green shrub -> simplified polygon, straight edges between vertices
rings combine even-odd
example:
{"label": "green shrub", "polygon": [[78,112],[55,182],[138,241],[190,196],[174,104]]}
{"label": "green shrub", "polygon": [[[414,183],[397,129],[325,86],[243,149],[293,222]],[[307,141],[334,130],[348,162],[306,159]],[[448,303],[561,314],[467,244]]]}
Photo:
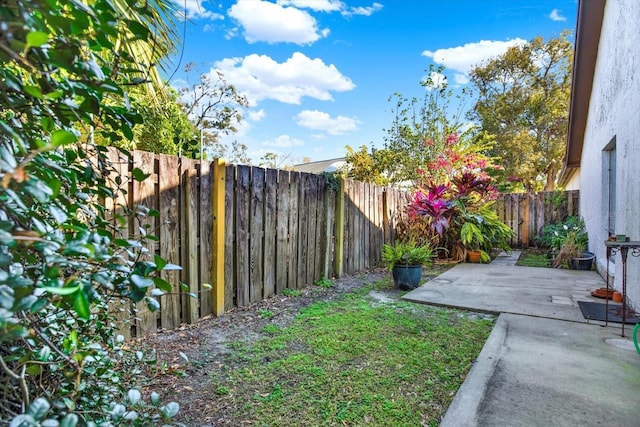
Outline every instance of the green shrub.
{"label": "green shrub", "polygon": [[[93,145],[93,135],[112,141],[133,135],[132,127],[141,121],[139,115],[127,107],[125,88],[142,80],[138,60],[120,44],[125,38],[127,47],[139,42],[152,44],[156,41],[152,22],[163,19],[149,3],[135,8],[135,15],[119,1],[15,0],[1,7],[0,56],[0,188],[0,384],[0,420],[13,426],[65,425],[148,425],[165,423],[179,411],[177,403],[162,404],[155,393],[144,399],[138,389],[144,354],[124,346],[109,309],[112,303],[121,299],[147,305],[152,311],[159,308],[157,296],[172,288],[158,276],[162,270],[179,268],[148,252],[154,231],[144,224],[145,217],[159,214],[140,206],[133,211],[114,204],[120,195],[125,196],[129,178],[118,175],[103,153],[105,148]],[[125,222],[135,227],[137,239],[120,226]],[[139,181],[147,179],[141,170],[133,169],[132,178]],[[154,284],[154,295],[146,292]]]}
{"label": "green shrub", "polygon": [[586,249],[588,245],[588,237],[584,223],[582,219],[576,216],[568,216],[565,220],[554,224],[548,224],[543,227],[542,233],[540,241],[543,246],[551,249],[557,251],[562,247],[570,233],[573,234],[572,239],[574,239],[579,246]]}

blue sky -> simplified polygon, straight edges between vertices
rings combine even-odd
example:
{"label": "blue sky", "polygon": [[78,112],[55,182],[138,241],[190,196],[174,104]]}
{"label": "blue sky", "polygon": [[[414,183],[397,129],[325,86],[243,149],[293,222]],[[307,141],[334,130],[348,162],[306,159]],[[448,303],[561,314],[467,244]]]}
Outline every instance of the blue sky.
{"label": "blue sky", "polygon": [[[201,72],[212,73],[219,71],[249,99],[250,106],[246,111],[238,133],[226,139],[245,143],[255,164],[267,152],[277,153],[285,164],[299,163],[305,156],[314,161],[345,156],[345,146],[382,146],[386,128],[390,128],[393,118],[389,97],[397,91],[407,96],[421,96],[423,89],[419,84],[430,64],[445,65],[447,81],[456,88],[467,86],[467,73],[472,66],[501,53],[510,45],[527,41],[537,36],[557,37],[563,29],[575,29],[578,0],[271,0],[173,0],[188,16],[180,69],[187,63],[195,62]],[[185,75],[179,70],[170,83],[177,87],[184,84]],[[177,69],[179,62],[177,55],[173,60],[173,67]]]}

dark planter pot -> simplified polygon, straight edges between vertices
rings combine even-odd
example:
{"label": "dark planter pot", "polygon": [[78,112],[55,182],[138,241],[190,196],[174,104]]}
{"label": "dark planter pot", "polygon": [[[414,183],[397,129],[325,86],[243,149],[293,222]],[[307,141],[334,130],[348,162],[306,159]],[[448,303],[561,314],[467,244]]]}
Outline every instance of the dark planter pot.
{"label": "dark planter pot", "polygon": [[595,258],[595,254],[590,252],[583,252],[581,257],[573,258],[571,262],[571,269],[578,270],[591,270],[593,262]]}
{"label": "dark planter pot", "polygon": [[392,270],[392,276],[396,287],[402,290],[411,290],[416,288],[420,284],[422,273],[422,265],[395,265]]}

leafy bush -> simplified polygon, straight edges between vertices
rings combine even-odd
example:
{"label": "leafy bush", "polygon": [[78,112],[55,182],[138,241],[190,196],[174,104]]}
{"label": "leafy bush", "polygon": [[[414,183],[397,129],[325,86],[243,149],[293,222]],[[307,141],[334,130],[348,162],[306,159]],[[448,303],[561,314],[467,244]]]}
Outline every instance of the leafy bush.
{"label": "leafy bush", "polygon": [[[158,214],[141,206],[132,211],[115,203],[119,196],[125,196],[129,178],[118,176],[101,149],[92,143],[94,133],[111,140],[133,136],[133,126],[141,121],[137,113],[127,108],[124,88],[144,80],[140,63],[127,48],[140,43],[154,45],[157,28],[151,23],[165,22],[158,6],[153,9],[148,3],[133,10],[129,2],[105,0],[90,2],[71,0],[16,0],[0,8],[0,58],[4,64],[0,71],[0,201],[0,383],[3,397],[0,401],[0,422],[14,426],[59,425],[147,425],[168,421],[178,410],[177,403],[162,404],[156,394],[144,398],[136,385],[145,354],[128,348],[117,334],[111,307],[118,300],[146,303],[152,311],[160,307],[156,297],[172,286],[157,276],[161,270],[177,268],[147,251],[154,231],[141,224],[145,216]],[[138,168],[131,174],[136,181],[147,178]],[[125,222],[137,228],[121,229]],[[152,296],[147,293],[152,284],[156,287]]]}
{"label": "leafy bush", "polygon": [[563,245],[570,233],[575,234],[572,238],[576,240],[576,243],[584,249],[588,246],[588,237],[584,223],[584,222],[580,217],[574,216],[568,216],[565,220],[554,224],[548,224],[543,227],[542,233],[540,241],[543,246],[558,251]]}

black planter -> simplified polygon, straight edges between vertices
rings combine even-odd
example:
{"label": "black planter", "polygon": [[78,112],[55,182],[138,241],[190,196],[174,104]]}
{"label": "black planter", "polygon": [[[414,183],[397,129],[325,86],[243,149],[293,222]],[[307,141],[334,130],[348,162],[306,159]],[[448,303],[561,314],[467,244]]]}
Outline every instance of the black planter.
{"label": "black planter", "polygon": [[571,261],[571,269],[578,270],[592,270],[592,264],[595,258],[595,254],[590,252],[583,252],[581,257],[573,258]]}
{"label": "black planter", "polygon": [[422,265],[395,265],[392,270],[392,274],[394,282],[397,287],[402,290],[408,290],[415,289],[420,284],[422,273]]}

